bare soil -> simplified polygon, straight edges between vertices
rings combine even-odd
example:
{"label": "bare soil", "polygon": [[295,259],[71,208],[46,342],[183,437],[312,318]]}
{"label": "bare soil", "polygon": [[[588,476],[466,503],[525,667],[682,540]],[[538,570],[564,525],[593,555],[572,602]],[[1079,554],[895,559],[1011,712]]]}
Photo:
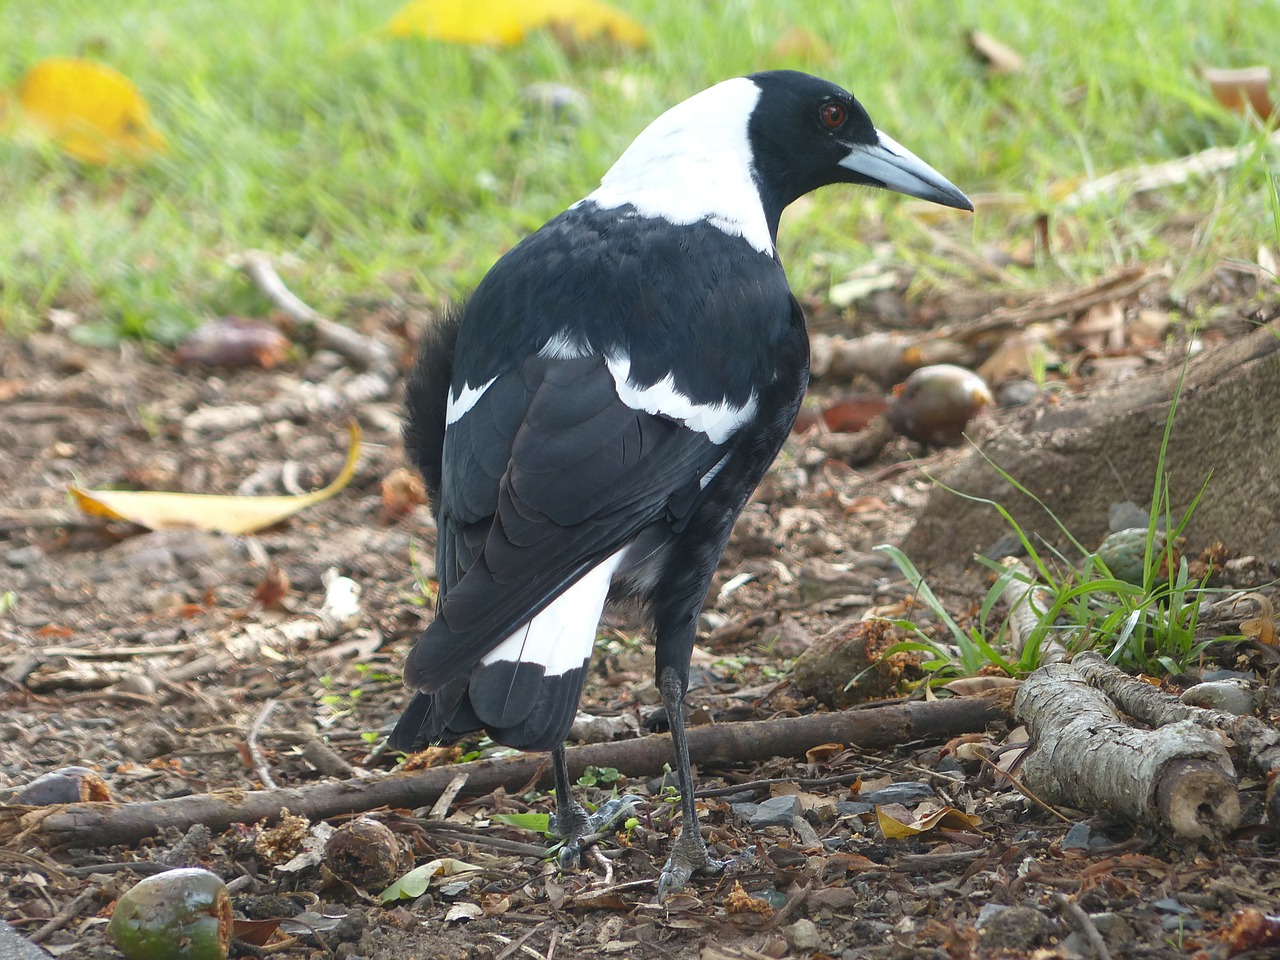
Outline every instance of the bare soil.
{"label": "bare soil", "polygon": [[[80,764],[96,769],[120,803],[261,786],[264,770],[278,786],[303,786],[354,771],[377,777],[401,761],[376,747],[404,700],[398,665],[432,610],[421,585],[431,580],[435,527],[425,505],[393,519],[383,509],[382,482],[402,464],[397,400],[261,423],[252,412],[344,374],[338,357],[303,350],[274,370],[180,370],[166,354],[131,344],[111,353],[80,348],[56,331],[0,344],[0,591],[13,593],[0,630],[0,788],[18,789],[53,769]],[[167,866],[203,865],[229,881],[240,917],[285,920],[260,947],[236,941],[232,955],[329,958],[652,958],[1102,956],[1133,958],[1227,955],[1235,911],[1280,912],[1280,848],[1263,815],[1265,783],[1244,773],[1245,827],[1216,845],[1193,846],[1155,830],[1080,811],[1049,811],[1002,781],[962,743],[907,743],[875,755],[831,744],[802,759],[762,757],[757,763],[699,769],[705,832],[718,851],[739,857],[731,876],[696,879],[685,893],[655,905],[653,881],[665,857],[674,820],[663,782],[604,777],[583,794],[598,804],[616,789],[647,798],[631,831],[605,838],[592,869],[563,875],[533,850],[544,838],[491,820],[493,813],[550,812],[548,793],[533,788],[459,797],[432,823],[410,809],[374,811],[416,863],[452,857],[480,868],[464,878],[435,878],[426,895],[391,906],[323,863],[282,870],[313,825],[273,833],[268,825],[243,824],[221,833],[166,831],[137,844],[51,850],[33,833],[0,844],[0,917],[59,956],[80,960],[119,956],[102,935],[113,900],[139,878]],[[832,461],[807,469],[800,439],[780,459],[739,524],[705,610],[689,701],[695,723],[782,717],[826,708],[790,682],[790,662],[813,641],[876,610],[931,624],[898,573],[873,546],[902,538],[929,490],[925,475],[964,454],[892,444],[874,465],[857,470]],[[343,464],[348,413],[364,428],[363,456],[353,482],[336,497],[252,537],[142,528],[81,517],[67,498],[67,486],[268,494],[323,486]],[[582,708],[641,731],[654,725],[658,702],[643,627],[619,618],[607,626]],[[363,592],[360,624],[325,638],[291,633],[287,625],[315,619],[330,570],[356,581]],[[970,816],[901,840],[884,838],[874,807],[897,799],[909,814],[947,805]],[[969,623],[991,581],[977,571],[933,585],[955,616]],[[413,321],[380,308],[353,320],[411,357]],[[745,804],[796,793],[804,813],[790,824],[752,829]],[[1268,660],[1237,644],[1196,670],[1229,667],[1265,687]],[[1257,300],[1236,290],[1217,307],[1224,336],[1257,311]],[[1008,730],[996,726],[967,738],[996,756]],[[896,303],[901,325],[920,324],[940,310]],[[289,588],[254,594],[283,573]]]}

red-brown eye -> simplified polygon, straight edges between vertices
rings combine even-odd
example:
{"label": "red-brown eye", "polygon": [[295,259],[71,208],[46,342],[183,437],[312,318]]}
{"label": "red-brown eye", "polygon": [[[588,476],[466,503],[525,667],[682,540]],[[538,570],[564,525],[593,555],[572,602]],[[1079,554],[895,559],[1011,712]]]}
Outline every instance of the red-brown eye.
{"label": "red-brown eye", "polygon": [[823,104],[819,110],[819,119],[826,128],[833,130],[837,129],[843,125],[847,118],[847,110],[842,104],[832,101]]}

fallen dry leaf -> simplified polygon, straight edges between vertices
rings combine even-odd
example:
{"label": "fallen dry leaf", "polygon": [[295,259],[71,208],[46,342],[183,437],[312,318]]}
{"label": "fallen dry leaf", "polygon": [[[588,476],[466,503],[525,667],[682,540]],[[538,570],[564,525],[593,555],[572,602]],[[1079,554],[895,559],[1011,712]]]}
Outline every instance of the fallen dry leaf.
{"label": "fallen dry leaf", "polygon": [[634,47],[644,46],[648,36],[638,22],[598,0],[412,0],[392,16],[384,29],[387,34],[397,37],[415,36],[463,44],[512,45],[522,42],[530,31],[546,28],[562,30],[575,42],[604,39]]}
{"label": "fallen dry leaf", "polygon": [[1009,75],[1022,72],[1025,66],[1023,59],[1015,50],[991,35],[975,29],[968,34],[968,41],[971,52],[981,60],[992,74]]}
{"label": "fallen dry leaf", "polygon": [[977,817],[966,814],[953,807],[945,806],[921,816],[913,816],[899,804],[887,804],[876,807],[877,822],[885,839],[899,839],[913,836],[940,828],[948,828],[962,830],[974,830],[980,826],[981,820]]}
{"label": "fallen dry leaf", "polygon": [[342,470],[334,481],[319,490],[300,495],[250,497],[196,494],[156,491],[88,491],[73,486],[70,491],[80,508],[87,514],[132,522],[154,530],[169,528],[191,528],[234,534],[244,534],[268,527],[307,507],[328,499],[342,490],[352,479],[360,457],[360,431],[354,420],[349,426],[349,450]]}
{"label": "fallen dry leaf", "polygon": [[1107,350],[1118,350],[1124,346],[1124,310],[1116,300],[1096,304],[1083,313],[1071,326],[1068,331],[1068,336],[1085,349],[1100,352]]}
{"label": "fallen dry leaf", "polygon": [[60,149],[79,160],[96,165],[106,165],[119,160],[140,160],[167,147],[165,139],[153,125],[148,104],[129,79],[109,66],[77,58],[51,58],[36,63],[18,84],[18,100],[28,123],[53,141]]}
{"label": "fallen dry leaf", "polygon": [[1275,108],[1268,89],[1271,78],[1270,69],[1264,65],[1240,68],[1201,68],[1200,74],[1209,85],[1214,98],[1225,108],[1235,113],[1246,114],[1250,109],[1264,120],[1271,116]]}

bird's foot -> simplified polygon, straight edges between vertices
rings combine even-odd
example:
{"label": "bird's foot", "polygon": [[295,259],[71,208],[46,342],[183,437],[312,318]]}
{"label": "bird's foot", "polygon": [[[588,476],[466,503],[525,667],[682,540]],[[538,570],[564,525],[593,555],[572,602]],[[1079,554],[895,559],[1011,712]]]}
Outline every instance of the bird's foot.
{"label": "bird's foot", "polygon": [[675,841],[669,858],[662,870],[658,883],[656,901],[661,903],[667,896],[681,892],[695,872],[702,875],[718,875],[731,868],[738,869],[752,857],[751,851],[723,859],[716,859],[711,856],[700,834],[686,829]]}
{"label": "bird's foot", "polygon": [[559,854],[559,862],[562,870],[567,871],[580,869],[583,863],[583,855],[588,847],[633,812],[642,801],[640,797],[632,794],[613,798],[600,806],[595,813],[589,813],[578,803],[572,801],[567,810],[561,809],[550,818],[549,830],[564,841]]}

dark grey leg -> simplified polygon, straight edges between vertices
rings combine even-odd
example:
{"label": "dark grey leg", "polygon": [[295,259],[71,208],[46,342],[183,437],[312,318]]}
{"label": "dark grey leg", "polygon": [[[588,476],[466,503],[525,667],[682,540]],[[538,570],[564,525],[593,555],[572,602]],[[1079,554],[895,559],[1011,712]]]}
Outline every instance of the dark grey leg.
{"label": "dark grey leg", "polygon": [[580,868],[584,851],[593,835],[609,829],[632,812],[640,801],[639,797],[629,795],[613,798],[600,806],[596,813],[590,814],[573,797],[565,750],[562,745],[551,752],[555,780],[556,810],[550,821],[550,831],[565,841],[559,856],[561,870],[571,870]]}
{"label": "dark grey leg", "polygon": [[725,868],[727,861],[713,860],[708,851],[699,829],[684,718],[684,684],[674,669],[666,668],[659,677],[659,688],[665,703],[676,759],[676,766],[679,785],[682,826],[681,834],[674,842],[670,856],[662,871],[658,885],[658,901],[683,889],[694,872],[717,873]]}

